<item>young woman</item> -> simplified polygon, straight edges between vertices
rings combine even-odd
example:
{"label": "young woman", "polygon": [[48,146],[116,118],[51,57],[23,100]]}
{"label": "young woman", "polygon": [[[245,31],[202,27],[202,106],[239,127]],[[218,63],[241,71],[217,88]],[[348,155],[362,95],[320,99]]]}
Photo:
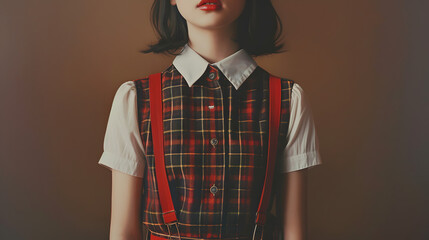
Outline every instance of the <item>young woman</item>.
{"label": "young woman", "polygon": [[[155,0],[152,9],[152,22],[159,35],[159,41],[142,52],[167,53],[175,55],[174,61],[162,73],[162,99],[165,168],[178,222],[176,228],[167,227],[163,220],[155,171],[149,96],[149,77],[145,77],[123,83],[118,89],[114,98],[105,136],[104,151],[99,163],[112,170],[112,206],[110,232],[110,239],[142,239],[142,223],[147,227],[149,234],[145,237],[153,239],[253,239],[255,215],[259,202],[265,175],[268,139],[268,126],[269,73],[258,65],[252,57],[280,52],[282,45],[277,42],[281,34],[281,24],[270,0]],[[276,207],[284,238],[290,240],[306,239],[306,174],[308,168],[322,163],[319,152],[317,136],[310,106],[301,87],[292,80],[281,78],[281,119],[279,130],[274,193],[280,197]]]}

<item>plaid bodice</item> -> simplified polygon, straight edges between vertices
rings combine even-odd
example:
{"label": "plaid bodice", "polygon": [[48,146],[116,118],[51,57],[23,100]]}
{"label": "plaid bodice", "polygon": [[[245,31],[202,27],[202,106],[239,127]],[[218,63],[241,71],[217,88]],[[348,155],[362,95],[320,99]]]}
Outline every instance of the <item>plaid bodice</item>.
{"label": "plaid bodice", "polygon": [[[269,73],[258,66],[255,70],[237,90],[231,85],[221,71],[215,66],[209,65],[203,76],[190,88],[183,77],[171,64],[162,74],[162,87],[164,130],[164,148],[166,171],[182,238],[196,238],[213,239],[242,238],[247,239],[251,236],[255,220],[255,214],[258,206],[263,185],[267,158],[268,130]],[[170,234],[163,222],[156,183],[151,128],[149,97],[149,77],[134,80],[137,91],[138,121],[146,160],[141,207],[142,221],[151,232]],[[279,152],[285,148],[290,114],[290,97],[293,84],[292,80],[282,78],[282,105],[278,148]]]}

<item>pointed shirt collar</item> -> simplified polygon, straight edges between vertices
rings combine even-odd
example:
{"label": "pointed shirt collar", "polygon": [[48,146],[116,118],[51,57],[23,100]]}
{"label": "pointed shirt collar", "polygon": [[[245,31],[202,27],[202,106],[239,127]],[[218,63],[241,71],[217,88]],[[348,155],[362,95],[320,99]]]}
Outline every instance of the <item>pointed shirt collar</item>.
{"label": "pointed shirt collar", "polygon": [[227,57],[215,63],[211,64],[201,56],[187,44],[185,44],[180,55],[178,55],[174,58],[173,63],[174,67],[180,72],[190,87],[203,75],[206,70],[208,65],[216,66],[225,76],[237,90],[256,68],[257,64],[251,56],[243,49],[239,50]]}

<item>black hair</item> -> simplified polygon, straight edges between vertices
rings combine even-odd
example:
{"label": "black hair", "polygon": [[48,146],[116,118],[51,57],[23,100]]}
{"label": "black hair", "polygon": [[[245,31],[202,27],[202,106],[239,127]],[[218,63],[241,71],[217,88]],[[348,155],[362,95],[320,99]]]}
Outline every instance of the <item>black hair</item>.
{"label": "black hair", "polygon": [[[258,56],[283,52],[281,50],[284,44],[280,40],[282,32],[282,24],[280,18],[277,14],[270,0],[246,0],[245,6],[242,13],[237,20],[236,39],[232,39],[242,48],[252,56]],[[177,5],[171,5],[169,0],[154,0],[151,9],[151,24],[158,34],[158,41],[154,44],[149,44],[149,49],[139,51],[143,53],[167,53],[173,55],[177,55],[176,51],[188,42],[188,31],[186,21],[181,15],[177,8]]]}

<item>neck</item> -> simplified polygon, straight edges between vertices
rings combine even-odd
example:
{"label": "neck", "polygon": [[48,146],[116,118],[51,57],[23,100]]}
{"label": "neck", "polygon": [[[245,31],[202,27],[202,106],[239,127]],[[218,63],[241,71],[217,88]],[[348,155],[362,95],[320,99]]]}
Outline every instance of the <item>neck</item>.
{"label": "neck", "polygon": [[232,36],[234,36],[235,30],[234,23],[225,28],[209,29],[200,28],[192,24],[188,24],[188,28],[189,40],[188,45],[196,52],[211,64],[219,61],[225,58],[239,50],[240,48],[238,44],[232,40]]}

